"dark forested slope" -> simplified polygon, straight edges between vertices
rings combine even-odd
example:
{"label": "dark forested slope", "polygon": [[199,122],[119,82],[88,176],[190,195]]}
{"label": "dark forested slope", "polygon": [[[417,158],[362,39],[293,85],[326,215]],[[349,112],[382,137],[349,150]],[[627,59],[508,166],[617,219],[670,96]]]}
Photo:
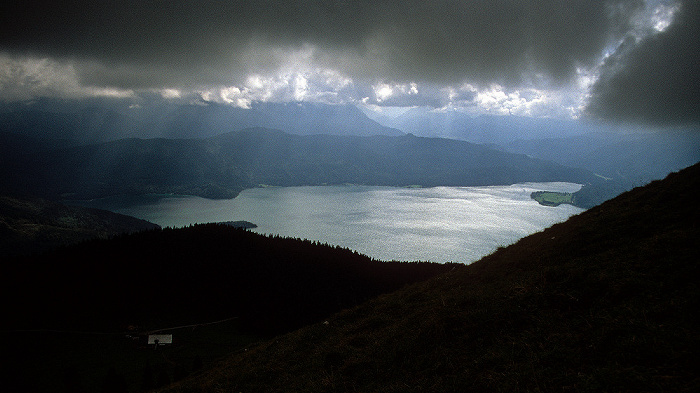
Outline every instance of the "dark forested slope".
{"label": "dark forested slope", "polygon": [[102,210],[68,206],[37,198],[21,198],[5,196],[0,196],[0,257],[5,258],[9,256],[23,255],[44,252],[63,245],[77,243],[95,238],[106,238],[128,233],[158,228],[159,226],[143,220]]}
{"label": "dark forested slope", "polygon": [[[349,250],[295,239],[266,237],[224,224],[206,224],[186,228],[153,230],[106,240],[95,240],[41,255],[3,260],[0,266],[0,295],[4,300],[0,334],[0,390],[12,392],[100,391],[133,392],[148,390],[205,366],[228,351],[242,350],[252,342],[313,323],[319,323],[334,312],[356,305],[378,295],[453,269],[456,265],[425,263],[379,262]],[[173,345],[155,350],[146,346],[146,336],[153,331],[173,334]]]}
{"label": "dark forested slope", "polygon": [[7,299],[13,299],[6,306],[6,327],[23,328],[63,328],[92,327],[97,330],[118,331],[128,325],[157,325],[214,319],[235,316],[246,329],[259,333],[281,332],[316,320],[343,308],[352,306],[379,294],[451,269],[456,266],[430,263],[380,262],[346,249],[294,239],[264,236],[224,224],[207,224],[175,229],[159,229],[102,240],[94,240],[41,255],[11,259],[2,264],[2,290]]}
{"label": "dark forested slope", "polygon": [[700,236],[700,212],[695,195],[700,187],[700,164],[629,192],[537,234],[532,235],[477,262],[431,280],[379,298],[328,319],[328,324],[316,324],[233,355],[214,369],[165,390],[173,392],[245,391],[249,392],[330,391],[414,392],[522,391],[697,391],[700,386],[696,362],[700,344],[699,326],[700,290],[696,282],[700,276],[698,240]]}

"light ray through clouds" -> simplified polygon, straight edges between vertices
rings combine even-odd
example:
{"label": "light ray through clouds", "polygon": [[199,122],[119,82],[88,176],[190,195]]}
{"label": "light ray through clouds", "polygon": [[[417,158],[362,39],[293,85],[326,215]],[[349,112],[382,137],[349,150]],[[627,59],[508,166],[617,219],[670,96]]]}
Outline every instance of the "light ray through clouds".
{"label": "light ray through clouds", "polygon": [[[360,105],[367,108],[424,106],[438,110],[453,109],[475,114],[486,113],[541,117],[578,118],[583,116],[624,117],[611,101],[624,95],[616,81],[625,69],[649,79],[648,70],[631,67],[641,51],[658,49],[647,43],[656,38],[673,40],[699,25],[692,13],[698,8],[694,0],[609,0],[602,2],[574,1],[561,4],[547,0],[475,2],[418,1],[296,2],[253,0],[247,8],[235,2],[205,0],[196,4],[175,0],[164,11],[162,2],[138,2],[136,7],[154,20],[141,20],[129,7],[90,4],[82,15],[57,4],[46,10],[13,4],[13,18],[1,17],[0,40],[0,101],[26,100],[43,96],[73,98],[85,96],[133,97],[144,91],[158,92],[166,99],[196,98],[200,102],[219,102],[248,109],[253,102],[313,102]],[[46,26],[37,26],[33,18],[44,15]],[[698,102],[697,94],[688,93],[689,106]],[[693,59],[697,44],[681,60]]]}

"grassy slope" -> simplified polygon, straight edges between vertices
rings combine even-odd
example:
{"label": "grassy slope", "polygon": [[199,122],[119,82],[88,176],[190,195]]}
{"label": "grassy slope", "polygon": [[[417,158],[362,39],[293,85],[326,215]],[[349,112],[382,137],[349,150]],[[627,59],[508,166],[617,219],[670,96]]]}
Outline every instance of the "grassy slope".
{"label": "grassy slope", "polygon": [[166,392],[219,392],[344,391],[383,392],[440,391],[697,391],[700,385],[696,364],[700,341],[698,322],[700,291],[697,284],[699,255],[697,242],[700,237],[699,210],[695,196],[700,186],[700,165],[696,165],[680,173],[629,192],[540,233],[534,234],[469,266],[379,298],[328,319],[328,324],[315,324],[236,354],[209,371],[170,388]]}

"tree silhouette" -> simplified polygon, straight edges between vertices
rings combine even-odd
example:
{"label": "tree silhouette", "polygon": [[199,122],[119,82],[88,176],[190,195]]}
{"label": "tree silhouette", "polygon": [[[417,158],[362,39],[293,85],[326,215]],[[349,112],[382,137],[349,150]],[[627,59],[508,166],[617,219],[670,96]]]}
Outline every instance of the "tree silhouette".
{"label": "tree silhouette", "polygon": [[102,388],[102,393],[127,393],[128,391],[126,381],[124,375],[117,373],[114,367],[110,367],[106,376],[103,381]]}

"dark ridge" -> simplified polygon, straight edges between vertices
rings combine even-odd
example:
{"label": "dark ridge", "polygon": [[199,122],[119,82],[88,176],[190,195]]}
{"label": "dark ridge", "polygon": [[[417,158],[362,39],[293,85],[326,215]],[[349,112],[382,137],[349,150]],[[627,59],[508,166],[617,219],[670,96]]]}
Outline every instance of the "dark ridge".
{"label": "dark ridge", "polygon": [[257,228],[257,225],[253,223],[246,221],[227,221],[223,222],[219,222],[222,224],[230,226],[236,228],[246,229],[250,229]]}
{"label": "dark ridge", "polygon": [[232,132],[205,139],[123,139],[107,143],[52,150],[47,152],[22,154],[0,166],[0,185],[9,192],[25,192],[52,199],[89,199],[124,194],[178,194],[195,195],[207,198],[234,198],[241,190],[262,184],[281,186],[328,185],[345,183],[394,186],[420,185],[425,186],[470,186],[507,185],[522,182],[566,181],[580,183],[596,182],[595,176],[590,172],[516,154],[499,151],[483,146],[455,140],[409,136],[374,136],[294,135],[275,130],[256,128]]}
{"label": "dark ridge", "polygon": [[700,306],[699,268],[700,210],[697,203],[697,192],[700,188],[700,163],[692,167],[626,193],[540,233],[534,234],[473,264],[373,300],[329,318],[327,324],[315,324],[232,355],[208,371],[161,391],[174,392],[246,391],[251,392],[359,392],[566,391],[655,391],[694,392],[700,390],[696,359],[700,346],[698,310]]}
{"label": "dark ridge", "polygon": [[159,228],[158,225],[139,219],[103,210],[69,206],[37,198],[0,196],[0,257],[6,257],[45,252],[58,247],[81,242],[96,238],[107,238],[128,233]]}
{"label": "dark ridge", "polygon": [[[202,224],[178,229],[165,228],[116,237],[109,240],[96,240],[60,249],[52,253],[8,261],[3,267],[5,285],[16,300],[10,307],[17,317],[6,323],[24,328],[70,328],[79,320],[81,325],[109,331],[119,330],[128,325],[158,325],[237,316],[247,329],[266,333],[280,333],[317,320],[341,309],[353,306],[380,294],[451,269],[453,264],[380,262],[350,250],[298,239],[264,236],[225,224]],[[151,303],[157,299],[157,308]]]}

